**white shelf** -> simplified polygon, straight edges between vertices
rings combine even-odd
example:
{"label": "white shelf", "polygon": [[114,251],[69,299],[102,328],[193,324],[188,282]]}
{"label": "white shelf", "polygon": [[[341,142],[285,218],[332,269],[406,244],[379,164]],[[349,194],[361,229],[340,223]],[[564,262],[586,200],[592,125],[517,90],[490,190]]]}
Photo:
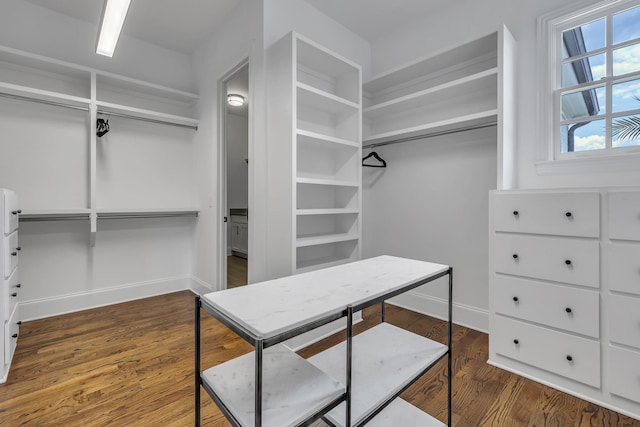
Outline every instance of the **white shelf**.
{"label": "white shelf", "polygon": [[[353,337],[352,383],[352,424],[358,424],[382,404],[395,396],[439,359],[447,353],[447,346],[386,323],[383,323]],[[346,345],[344,342],[308,359],[313,364],[333,378],[344,378],[345,372]],[[344,402],[327,414],[327,418],[336,425],[345,426],[345,404]]]}
{"label": "white shelf", "polygon": [[[284,346],[280,344],[265,350],[263,354],[263,387],[262,391],[263,401],[263,427],[284,427],[297,425],[324,408],[344,394],[345,388],[341,381],[335,380]],[[203,371],[201,376],[204,384],[214,391],[242,426],[254,426],[255,418],[255,354],[253,352]]]}
{"label": "white shelf", "polygon": [[298,137],[298,142],[310,142],[327,143],[331,143],[353,147],[357,149],[360,145],[358,142],[336,137],[326,135],[314,132],[298,129],[296,130]]}
{"label": "white shelf", "polygon": [[359,187],[360,184],[358,182],[337,180],[335,179],[310,178],[307,177],[296,177],[296,182],[300,184],[319,185],[325,185],[343,187]]}
{"label": "white shelf", "polygon": [[354,261],[353,257],[349,258],[339,257],[336,256],[332,257],[327,257],[319,259],[312,261],[303,262],[299,262],[295,271],[296,274],[300,274],[309,272],[314,271],[320,269],[329,268],[339,266]]}
{"label": "white shelf", "polygon": [[4,82],[0,82],[0,94],[8,95],[9,97],[13,96],[45,101],[51,103],[58,103],[88,110],[91,103],[91,99],[36,88]]}
{"label": "white shelf", "polygon": [[349,214],[358,214],[359,210],[355,208],[322,208],[318,209],[296,209],[296,215],[328,215]]}
{"label": "white shelf", "polygon": [[323,244],[334,243],[355,240],[359,240],[359,235],[352,233],[318,233],[318,234],[298,236],[296,240],[296,247],[304,247]]}
{"label": "white shelf", "polygon": [[377,416],[367,423],[367,427],[387,427],[391,426],[406,427],[446,427],[446,425],[430,415],[422,411],[404,400],[400,398],[396,398],[381,412]]}
{"label": "white shelf", "polygon": [[498,68],[491,68],[491,69],[483,71],[416,92],[374,105],[363,110],[364,117],[368,120],[375,120],[387,116],[400,114],[412,110],[421,108],[425,105],[429,105],[442,102],[447,99],[466,94],[472,92],[476,92],[486,87],[496,87]]}
{"label": "white shelf", "polygon": [[111,113],[156,121],[166,122],[187,127],[198,128],[199,120],[188,117],[181,116],[140,108],[106,102],[98,101],[96,103],[99,112],[104,112],[106,116]]}
{"label": "white shelf", "polygon": [[458,130],[462,128],[471,128],[479,126],[491,125],[496,123],[498,118],[498,109],[489,110],[430,123],[426,123],[421,125],[375,134],[368,136],[363,139],[363,147],[380,143],[406,138],[411,138],[421,136],[426,136]]}
{"label": "white shelf", "polygon": [[310,106],[323,111],[334,114],[350,113],[351,112],[355,113],[359,108],[359,104],[356,103],[306,84],[298,82],[297,84],[298,102],[304,105]]}

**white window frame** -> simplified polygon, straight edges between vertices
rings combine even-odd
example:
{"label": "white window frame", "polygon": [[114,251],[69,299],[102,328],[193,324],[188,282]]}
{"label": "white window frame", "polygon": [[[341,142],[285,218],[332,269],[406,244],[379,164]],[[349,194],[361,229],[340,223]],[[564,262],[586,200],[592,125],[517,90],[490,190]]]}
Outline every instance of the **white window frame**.
{"label": "white window frame", "polygon": [[[639,0],[609,0],[587,6],[573,5],[538,18],[538,56],[540,67],[540,87],[538,92],[539,122],[541,132],[539,136],[540,143],[539,162],[535,164],[539,172],[553,173],[555,169],[561,168],[562,172],[578,172],[615,170],[637,168],[640,161],[640,146],[610,148],[611,138],[607,137],[607,148],[598,150],[561,153],[560,132],[560,106],[562,50],[561,38],[564,31],[608,15],[606,26],[607,40],[611,40],[611,14],[640,5]],[[640,78],[640,71],[613,78],[605,77],[607,89],[607,105],[611,105],[611,84]],[[612,70],[612,55],[606,54],[606,70]],[[608,52],[611,46],[608,44],[606,48],[593,52],[589,54]],[[585,84],[588,88],[594,84]],[[607,115],[611,114],[611,110],[607,110]],[[627,114],[636,114],[635,110]],[[607,76],[613,74],[607,71]],[[605,132],[610,133],[608,127]]]}

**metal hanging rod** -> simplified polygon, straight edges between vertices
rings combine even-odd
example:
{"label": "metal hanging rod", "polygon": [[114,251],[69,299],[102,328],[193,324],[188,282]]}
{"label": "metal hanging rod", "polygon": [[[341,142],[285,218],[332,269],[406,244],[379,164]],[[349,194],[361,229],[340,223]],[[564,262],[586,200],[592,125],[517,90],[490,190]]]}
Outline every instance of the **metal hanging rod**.
{"label": "metal hanging rod", "polygon": [[77,110],[85,111],[89,111],[89,107],[80,106],[58,102],[45,100],[33,97],[4,93],[0,92],[0,96],[2,97],[32,102],[61,107]]}
{"label": "metal hanging rod", "polygon": [[105,219],[125,219],[148,218],[157,218],[180,217],[198,217],[199,215],[197,211],[191,212],[178,212],[156,213],[98,213],[97,218],[98,220]]}
{"label": "metal hanging rod", "polygon": [[147,118],[138,116],[112,112],[108,111],[98,110],[96,114],[117,117],[132,119],[142,121],[179,127],[192,129],[198,131],[198,125],[191,125],[178,123],[156,119]]}
{"label": "metal hanging rod", "polygon": [[68,215],[53,215],[49,216],[45,215],[37,216],[21,216],[19,219],[20,222],[38,222],[61,221],[66,221],[89,220],[89,214],[80,214],[76,215],[70,214]]}
{"label": "metal hanging rod", "polygon": [[363,146],[364,149],[370,148],[374,148],[382,146],[405,142],[445,135],[468,131],[485,128],[496,126],[498,122],[494,122],[484,123],[483,124],[467,126],[449,130],[436,132],[401,138],[396,139],[377,143],[368,144]]}

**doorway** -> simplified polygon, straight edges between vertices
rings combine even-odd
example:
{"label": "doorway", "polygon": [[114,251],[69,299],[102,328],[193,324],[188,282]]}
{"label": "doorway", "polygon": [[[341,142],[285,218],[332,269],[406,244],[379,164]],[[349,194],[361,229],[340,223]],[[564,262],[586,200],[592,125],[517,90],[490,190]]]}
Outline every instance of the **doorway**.
{"label": "doorway", "polygon": [[249,63],[245,61],[228,74],[223,80],[222,88],[224,111],[223,116],[224,168],[224,187],[223,191],[226,244],[225,259],[226,287],[229,288],[246,285],[249,253],[248,248],[249,231],[248,186],[249,164],[248,147],[249,125]]}

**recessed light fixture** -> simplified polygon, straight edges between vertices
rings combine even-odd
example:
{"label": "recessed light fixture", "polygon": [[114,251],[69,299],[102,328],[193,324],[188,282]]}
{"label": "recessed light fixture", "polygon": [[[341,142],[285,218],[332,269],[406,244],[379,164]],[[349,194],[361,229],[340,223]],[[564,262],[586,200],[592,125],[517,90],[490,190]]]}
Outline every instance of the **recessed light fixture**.
{"label": "recessed light fixture", "polygon": [[231,106],[238,107],[243,106],[245,102],[245,98],[243,96],[236,94],[229,94],[227,97],[228,104]]}
{"label": "recessed light fixture", "polygon": [[100,31],[98,37],[96,53],[105,56],[112,57],[126,17],[130,4],[131,0],[105,0],[103,8]]}

